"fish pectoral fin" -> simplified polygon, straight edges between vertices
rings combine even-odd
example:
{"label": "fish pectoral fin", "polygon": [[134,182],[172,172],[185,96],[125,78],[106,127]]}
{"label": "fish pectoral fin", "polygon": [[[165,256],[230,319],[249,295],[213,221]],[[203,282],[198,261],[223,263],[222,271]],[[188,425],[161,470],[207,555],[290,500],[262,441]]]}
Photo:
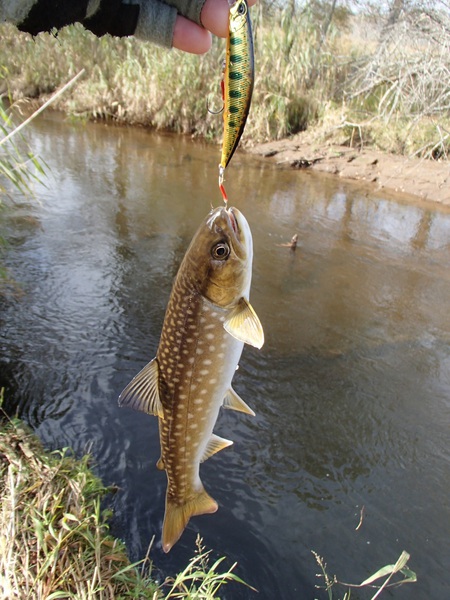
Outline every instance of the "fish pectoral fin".
{"label": "fish pectoral fin", "polygon": [[224,408],[230,409],[242,412],[250,415],[255,417],[255,413],[235,391],[231,387],[227,392],[224,399],[223,404]]}
{"label": "fish pectoral fin", "polygon": [[223,449],[233,444],[233,441],[228,440],[220,437],[214,434],[212,434],[207,444],[206,448],[200,461],[203,462],[209,458],[209,457]]}
{"label": "fish pectoral fin", "polygon": [[203,489],[193,497],[183,503],[177,503],[166,497],[166,505],[162,535],[162,547],[164,552],[168,553],[181,536],[190,518],[194,516],[216,512],[218,508],[218,503]]}
{"label": "fish pectoral fin", "polygon": [[245,298],[241,298],[237,306],[232,311],[228,318],[224,322],[224,328],[230,335],[243,342],[251,345],[259,349],[264,345],[264,332],[260,321],[256,313],[250,304]]}
{"label": "fish pectoral fin", "polygon": [[159,367],[156,357],[140,371],[125,388],[120,395],[118,400],[119,406],[127,406],[164,419],[164,412],[159,393]]}

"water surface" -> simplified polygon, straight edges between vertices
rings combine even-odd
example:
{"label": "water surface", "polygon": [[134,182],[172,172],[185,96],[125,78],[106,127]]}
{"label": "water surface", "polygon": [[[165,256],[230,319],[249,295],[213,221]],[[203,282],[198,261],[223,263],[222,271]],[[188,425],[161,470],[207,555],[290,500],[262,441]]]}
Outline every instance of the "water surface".
{"label": "water surface", "polygon": [[[218,513],[192,519],[182,539],[166,557],[159,543],[164,507],[165,475],[154,468],[159,453],[156,418],[117,408],[117,395],[140,368],[155,355],[171,283],[191,237],[211,206],[221,202],[217,186],[218,148],[184,138],[100,125],[71,125],[50,114],[31,127],[30,142],[52,169],[48,181],[36,187],[36,200],[15,199],[15,206],[3,212],[3,234],[9,241],[4,258],[15,284],[1,303],[1,383],[6,389],[7,408],[30,423],[48,448],[72,447],[78,455],[88,450],[104,483],[120,487],[111,501],[114,511],[113,532],[125,540],[133,560],[144,557],[151,538],[156,535],[151,555],[161,578],[183,567],[194,551],[197,532],[214,554],[238,562],[237,573],[260,591],[258,595],[243,587],[225,587],[224,598],[293,599],[327,598],[326,592],[316,589],[318,568],[310,550],[318,552],[341,580],[357,583],[384,564],[395,562],[403,549],[411,553],[410,567],[418,573],[419,583],[392,592],[393,598],[441,600],[450,595],[450,447],[450,310],[450,213],[442,208],[398,202],[332,178],[271,167],[239,154],[226,172],[229,201],[245,213],[253,232],[255,256],[251,301],[265,327],[266,343],[261,351],[246,347],[233,386],[258,415],[254,418],[227,410],[220,415],[215,431],[236,443],[202,465],[202,481],[220,506]],[[282,245],[298,232],[300,245],[294,254]]]}

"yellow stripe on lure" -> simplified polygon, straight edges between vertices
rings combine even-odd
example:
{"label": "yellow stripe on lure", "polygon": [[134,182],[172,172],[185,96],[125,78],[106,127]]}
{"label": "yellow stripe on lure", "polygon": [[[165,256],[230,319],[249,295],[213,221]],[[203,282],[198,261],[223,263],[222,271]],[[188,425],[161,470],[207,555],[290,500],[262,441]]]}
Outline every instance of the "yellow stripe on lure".
{"label": "yellow stripe on lure", "polygon": [[219,167],[219,186],[225,202],[227,202],[227,197],[223,185],[224,172],[234,153],[244,130],[250,106],[254,82],[254,59],[252,29],[248,8],[246,0],[235,0],[232,4],[229,0],[230,5],[229,20],[229,29],[227,44],[224,78],[224,108],[223,112],[224,120],[224,129],[221,160]]}

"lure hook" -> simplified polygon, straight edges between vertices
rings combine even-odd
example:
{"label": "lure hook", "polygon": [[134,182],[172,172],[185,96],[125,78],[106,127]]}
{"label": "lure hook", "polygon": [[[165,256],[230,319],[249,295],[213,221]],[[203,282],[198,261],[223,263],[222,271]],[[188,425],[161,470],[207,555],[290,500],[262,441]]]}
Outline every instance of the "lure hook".
{"label": "lure hook", "polygon": [[209,99],[207,99],[207,110],[209,114],[216,115],[221,114],[224,110],[224,102],[221,108],[219,110],[215,111],[209,108]]}

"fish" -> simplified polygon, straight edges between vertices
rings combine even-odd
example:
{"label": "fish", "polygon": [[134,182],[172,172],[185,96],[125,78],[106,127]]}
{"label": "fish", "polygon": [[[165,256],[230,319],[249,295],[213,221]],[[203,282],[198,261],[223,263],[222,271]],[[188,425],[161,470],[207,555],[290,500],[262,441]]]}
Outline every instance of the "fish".
{"label": "fish", "polygon": [[219,166],[219,187],[226,203],[227,197],[223,186],[224,172],[236,149],[243,133],[250,108],[254,84],[254,54],[252,29],[247,0],[229,0],[230,4],[229,17],[229,30],[227,40],[225,67],[223,79],[223,98],[224,104],[223,113],[224,127],[221,158]]}
{"label": "fish", "polygon": [[213,513],[218,509],[218,504],[206,491],[200,478],[200,464],[212,455],[234,443],[217,435],[213,431],[221,407],[232,409],[254,416],[254,412],[234,390],[231,384],[245,343],[260,349],[264,342],[264,332],[260,321],[249,300],[252,272],[253,244],[250,228],[244,215],[236,208],[223,206],[212,210],[203,221],[193,238],[182,261],[172,287],[155,358],[137,374],[119,396],[119,405],[133,408],[158,417],[161,456],[157,463],[157,468],[166,471],[167,481],[164,518],[162,532],[162,549],[167,553],[180,538],[190,518],[197,515]]}

